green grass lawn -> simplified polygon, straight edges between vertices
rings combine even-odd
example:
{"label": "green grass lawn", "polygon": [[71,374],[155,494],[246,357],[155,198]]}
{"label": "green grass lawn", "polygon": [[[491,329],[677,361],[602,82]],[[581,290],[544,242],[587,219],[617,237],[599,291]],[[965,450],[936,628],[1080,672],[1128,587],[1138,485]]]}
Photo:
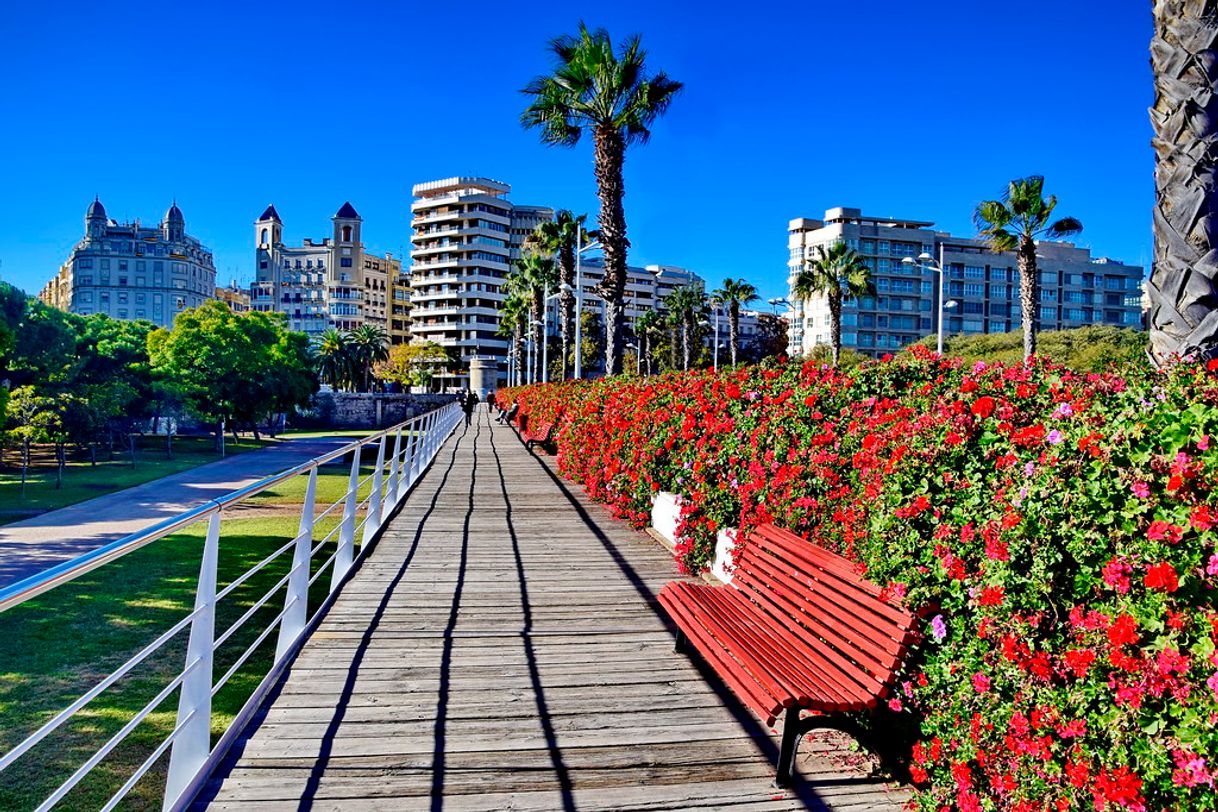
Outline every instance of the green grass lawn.
{"label": "green grass lawn", "polygon": [[[173,460],[166,458],[162,439],[148,438],[147,445],[137,451],[135,469],[131,467],[129,455],[116,453],[114,460],[100,460],[95,467],[87,461],[70,461],[65,470],[63,488],[55,489],[56,473],[52,464],[30,469],[24,496],[22,496],[20,470],[10,468],[0,472],[0,525],[42,512],[63,507],[196,467],[220,459],[210,438],[190,438],[175,439]],[[269,441],[256,442],[250,438],[242,438],[241,443],[232,443],[230,437],[225,449],[229,456],[267,446]],[[10,464],[17,458],[10,450],[8,457]]]}
{"label": "green grass lawn", "polygon": [[[0,615],[0,752],[6,752],[192,609],[206,523],[200,522]],[[93,701],[70,722],[0,774],[0,810],[32,810],[182,669],[188,628],[128,676]],[[288,541],[296,532],[298,517],[289,507],[301,501],[303,476],[260,504],[289,506],[283,516],[247,518],[226,517],[222,524],[218,579],[221,588]],[[60,803],[63,809],[94,809],[102,806],[174,727],[178,697],[175,692],[77,787]],[[276,639],[273,632],[213,700],[213,743],[220,736],[271,665]],[[290,550],[220,602],[215,628],[218,637],[288,571]],[[213,678],[218,680],[284,605],[282,589],[217,652]],[[168,752],[128,796],[123,809],[160,809]],[[344,491],[348,470],[329,465],[319,479],[317,508],[325,507]],[[328,572],[319,578],[310,593],[309,614],[323,601],[331,580]],[[340,521],[341,509],[317,523],[315,544]],[[333,539],[312,558],[313,572],[334,550]]]}

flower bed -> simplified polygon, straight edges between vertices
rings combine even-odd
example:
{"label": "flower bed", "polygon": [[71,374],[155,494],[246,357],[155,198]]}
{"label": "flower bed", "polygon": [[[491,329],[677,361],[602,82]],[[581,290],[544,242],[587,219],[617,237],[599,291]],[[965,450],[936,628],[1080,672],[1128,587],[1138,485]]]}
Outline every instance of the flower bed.
{"label": "flower bed", "polygon": [[1218,451],[1218,384],[1204,367],[1181,367],[1167,375],[1131,368],[1126,374],[1080,375],[1047,364],[962,367],[919,350],[846,372],[793,364],[536,386],[499,391],[496,398],[544,419],[557,418],[558,468],[636,527],[648,522],[653,492],[668,491],[683,496],[677,561],[684,571],[702,570],[714,558],[717,530],[774,521],[857,561],[862,572],[926,616],[926,641],[912,658],[888,706],[919,730],[911,770],[925,809],[1215,809],[1218,742],[1218,613],[1215,609]]}

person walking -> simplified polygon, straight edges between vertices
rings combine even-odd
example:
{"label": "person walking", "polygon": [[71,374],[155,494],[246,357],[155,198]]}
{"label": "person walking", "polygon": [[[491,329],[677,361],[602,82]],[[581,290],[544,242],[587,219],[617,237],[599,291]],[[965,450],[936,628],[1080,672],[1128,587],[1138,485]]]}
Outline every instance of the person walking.
{"label": "person walking", "polygon": [[493,414],[496,404],[495,391],[489,392],[487,397],[488,413]]}
{"label": "person walking", "polygon": [[470,426],[473,411],[479,399],[476,393],[471,391],[467,391],[464,396],[462,403],[462,407],[465,414],[465,424]]}

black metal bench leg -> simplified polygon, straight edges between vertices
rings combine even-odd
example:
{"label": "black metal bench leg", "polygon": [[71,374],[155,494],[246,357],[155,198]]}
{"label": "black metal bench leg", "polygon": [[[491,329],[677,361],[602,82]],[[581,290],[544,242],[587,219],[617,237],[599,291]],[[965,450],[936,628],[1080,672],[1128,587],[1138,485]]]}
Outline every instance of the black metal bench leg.
{"label": "black metal bench leg", "polygon": [[790,707],[785,711],[783,719],[783,729],[776,775],[774,786],[781,788],[789,787],[793,781],[795,761],[799,746],[805,731],[800,716],[800,709],[796,707]]}
{"label": "black metal bench leg", "polygon": [[674,652],[679,653],[685,653],[689,651],[688,641],[684,633],[677,631],[674,643]]}

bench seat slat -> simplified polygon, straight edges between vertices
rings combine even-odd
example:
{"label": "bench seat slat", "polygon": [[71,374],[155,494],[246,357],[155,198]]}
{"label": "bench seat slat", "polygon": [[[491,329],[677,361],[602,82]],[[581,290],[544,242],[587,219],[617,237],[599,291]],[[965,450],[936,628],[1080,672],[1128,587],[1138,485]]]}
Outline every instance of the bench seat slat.
{"label": "bench seat slat", "polygon": [[[739,593],[708,586],[698,586],[698,600],[725,605],[736,604],[743,609],[736,609],[742,619],[752,627],[747,631],[752,634],[760,656],[764,656],[767,667],[781,671],[792,694],[800,706],[827,711],[841,711],[864,708],[871,693],[839,673],[838,664],[817,654],[802,645],[802,641],[788,629],[768,616],[752,603],[741,599]],[[746,636],[744,632],[736,631],[738,637]]]}

